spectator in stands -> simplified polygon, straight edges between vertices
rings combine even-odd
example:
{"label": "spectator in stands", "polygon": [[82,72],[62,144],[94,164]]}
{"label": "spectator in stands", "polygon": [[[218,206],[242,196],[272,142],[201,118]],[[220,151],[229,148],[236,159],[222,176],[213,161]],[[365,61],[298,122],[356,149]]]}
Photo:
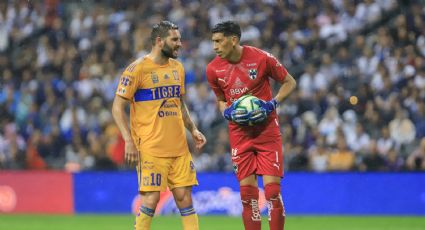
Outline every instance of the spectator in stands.
{"label": "spectator in stands", "polygon": [[328,168],[328,161],[330,153],[328,148],[326,148],[324,138],[320,138],[316,143],[316,145],[311,147],[309,151],[309,159],[310,169],[317,172],[323,172],[327,170]]}
{"label": "spectator in stands", "polygon": [[349,150],[344,137],[343,135],[338,135],[336,147],[335,151],[329,155],[328,162],[328,170],[335,171],[347,171],[352,170],[355,165],[355,156],[353,152]]}
{"label": "spectator in stands", "polygon": [[394,140],[390,137],[390,133],[388,127],[382,127],[381,130],[379,137],[376,144],[377,146],[377,150],[380,155],[386,157],[393,148],[394,150],[395,144]]}
{"label": "spectator in stands", "polygon": [[408,148],[410,144],[414,141],[416,132],[415,127],[412,122],[407,116],[407,111],[401,108],[398,108],[396,112],[395,118],[389,123],[389,128],[391,137],[394,139],[396,148],[398,150],[405,154],[406,148]]}
{"label": "spectator in stands", "polygon": [[386,165],[386,163],[384,157],[379,154],[377,147],[376,140],[372,139],[371,141],[370,139],[369,145],[367,151],[363,154],[361,163],[359,169],[363,171],[383,171],[387,170]]}
{"label": "spectator in stands", "polygon": [[420,144],[417,149],[408,156],[407,161],[407,165],[408,169],[413,170],[425,170],[425,138],[422,138],[420,142]]}

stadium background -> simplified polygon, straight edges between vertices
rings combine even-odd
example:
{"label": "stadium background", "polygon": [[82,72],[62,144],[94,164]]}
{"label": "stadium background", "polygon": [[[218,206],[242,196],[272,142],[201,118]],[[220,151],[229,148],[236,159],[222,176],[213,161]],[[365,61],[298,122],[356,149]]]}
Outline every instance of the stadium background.
{"label": "stadium background", "polygon": [[[219,214],[238,215],[239,209],[237,184],[231,172],[228,137],[225,121],[215,108],[215,99],[205,80],[205,66],[214,56],[211,46],[209,28],[217,22],[229,19],[240,21],[243,30],[242,43],[257,46],[274,54],[298,81],[298,88],[279,109],[285,155],[285,177],[283,188],[288,215],[425,215],[425,1],[363,0],[348,1],[330,0],[196,1],[187,0],[179,1],[103,1],[18,0],[0,1],[0,218],[11,217],[6,213],[130,213],[137,201],[133,171],[125,165],[123,157],[124,143],[112,119],[110,109],[119,76],[125,66],[150,50],[149,34],[152,25],[165,18],[179,25],[184,45],[180,58],[186,69],[187,103],[197,126],[207,135],[208,145],[201,151],[192,150],[201,185],[194,191],[200,204],[209,204],[204,214]],[[176,212],[169,199],[162,213],[167,214]]]}

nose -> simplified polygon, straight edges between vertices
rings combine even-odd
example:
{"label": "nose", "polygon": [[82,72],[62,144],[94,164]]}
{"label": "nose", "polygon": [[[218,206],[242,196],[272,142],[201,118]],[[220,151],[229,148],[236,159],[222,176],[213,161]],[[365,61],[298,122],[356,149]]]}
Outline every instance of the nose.
{"label": "nose", "polygon": [[177,46],[180,47],[182,46],[182,43],[180,39],[177,43]]}
{"label": "nose", "polygon": [[213,45],[213,49],[214,51],[218,51],[218,45],[214,44]]}

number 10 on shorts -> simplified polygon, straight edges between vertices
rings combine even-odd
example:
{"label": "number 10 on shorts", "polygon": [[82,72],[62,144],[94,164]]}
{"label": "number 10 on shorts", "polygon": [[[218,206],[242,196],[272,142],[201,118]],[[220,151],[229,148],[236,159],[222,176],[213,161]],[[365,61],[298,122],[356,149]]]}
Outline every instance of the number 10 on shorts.
{"label": "number 10 on shorts", "polygon": [[161,184],[161,175],[160,173],[154,174],[156,173],[152,173],[151,172],[150,177],[143,177],[143,185],[146,186],[160,186]]}

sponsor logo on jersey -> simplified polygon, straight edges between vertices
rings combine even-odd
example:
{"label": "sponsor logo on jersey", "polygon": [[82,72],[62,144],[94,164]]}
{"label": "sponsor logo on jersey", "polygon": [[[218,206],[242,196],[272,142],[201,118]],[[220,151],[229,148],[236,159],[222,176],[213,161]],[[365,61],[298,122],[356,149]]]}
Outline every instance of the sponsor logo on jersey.
{"label": "sponsor logo on jersey", "polygon": [[144,161],[142,165],[142,169],[145,169],[150,170],[154,168],[153,162]]}
{"label": "sponsor logo on jersey", "polygon": [[235,80],[235,81],[233,85],[235,87],[239,87],[237,88],[243,87],[246,85],[241,81],[239,77]]}
{"label": "sponsor logo on jersey", "polygon": [[124,89],[126,88],[120,87],[117,92],[119,94],[125,94],[126,90]]}
{"label": "sponsor logo on jersey", "polygon": [[249,67],[256,66],[258,64],[256,63],[250,63],[245,66]]}
{"label": "sponsor logo on jersey", "polygon": [[129,76],[122,76],[121,79],[120,84],[126,87],[127,86],[131,85],[132,84],[131,77]]}
{"label": "sponsor logo on jersey", "polygon": [[227,70],[224,69],[220,70],[215,70],[216,73],[218,73],[226,71]]}
{"label": "sponsor logo on jersey", "polygon": [[249,77],[251,80],[255,80],[257,76],[257,69],[249,69],[248,71]]}
{"label": "sponsor logo on jersey", "polygon": [[159,111],[158,114],[159,117],[165,117],[172,116],[176,116],[179,114],[175,111]]}
{"label": "sponsor logo on jersey", "polygon": [[232,96],[242,94],[248,91],[248,87],[242,87],[244,88],[240,88],[230,89],[230,95]]}
{"label": "sponsor logo on jersey", "polygon": [[165,103],[160,107],[165,108],[177,108],[178,107],[176,103],[175,105],[174,101],[173,103]]}

